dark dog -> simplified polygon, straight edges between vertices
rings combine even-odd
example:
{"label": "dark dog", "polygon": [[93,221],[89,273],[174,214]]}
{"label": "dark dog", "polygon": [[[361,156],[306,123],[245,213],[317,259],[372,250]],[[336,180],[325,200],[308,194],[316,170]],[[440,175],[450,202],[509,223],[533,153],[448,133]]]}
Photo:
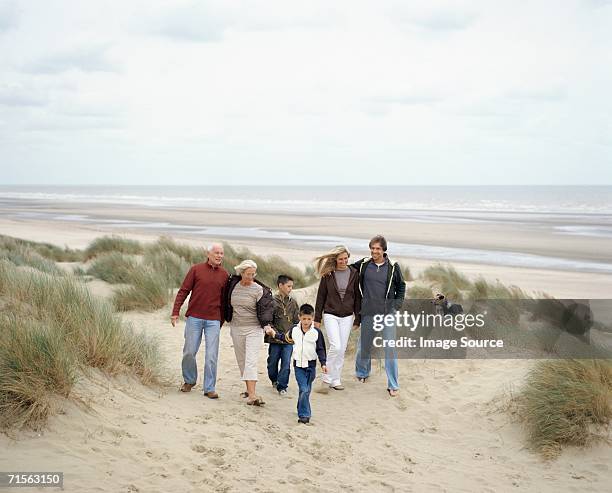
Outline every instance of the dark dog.
{"label": "dark dog", "polygon": [[432,302],[434,305],[437,314],[441,314],[446,315],[448,314],[453,315],[457,315],[463,313],[463,309],[462,305],[455,303],[450,302],[443,294],[438,293]]}

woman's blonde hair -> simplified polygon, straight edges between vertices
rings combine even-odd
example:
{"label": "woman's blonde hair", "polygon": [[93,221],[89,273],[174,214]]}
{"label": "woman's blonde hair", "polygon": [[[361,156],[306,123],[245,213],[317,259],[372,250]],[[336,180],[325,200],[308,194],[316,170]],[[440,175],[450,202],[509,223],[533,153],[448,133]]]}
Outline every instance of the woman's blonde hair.
{"label": "woman's blonde hair", "polygon": [[347,247],[342,245],[338,245],[331,250],[327,253],[315,258],[315,268],[318,274],[322,277],[332,272],[336,269],[336,260],[339,255],[346,253],[350,259],[350,252]]}
{"label": "woman's blonde hair", "polygon": [[249,259],[245,259],[239,264],[234,268],[237,275],[242,275],[243,271],[247,269],[248,268],[252,268],[257,269],[257,265],[254,261]]}

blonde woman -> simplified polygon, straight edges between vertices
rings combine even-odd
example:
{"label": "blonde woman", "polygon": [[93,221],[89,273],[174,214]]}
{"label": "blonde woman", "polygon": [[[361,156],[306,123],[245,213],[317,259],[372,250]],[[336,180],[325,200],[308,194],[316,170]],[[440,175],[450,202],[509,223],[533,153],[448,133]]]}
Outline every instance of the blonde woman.
{"label": "blonde woman", "polygon": [[323,320],[329,344],[327,359],[327,374],[323,375],[323,388],[325,392],[330,388],[336,390],[344,390],[341,380],[341,374],[344,362],[344,356],[352,327],[358,328],[360,323],[361,297],[359,287],[359,276],[357,270],[347,264],[351,254],[345,246],[337,246],[329,252],[315,259],[315,268],[321,278],[317,294],[314,322],[316,328],[319,328]]}
{"label": "blonde woman", "polygon": [[241,376],[246,385],[246,391],[240,395],[247,398],[247,404],[259,406],[264,404],[263,399],[256,395],[256,383],[258,379],[257,363],[260,351],[263,345],[264,331],[272,323],[274,309],[272,293],[268,287],[255,279],[257,268],[257,264],[252,260],[243,260],[235,269],[236,274],[230,277],[225,297],[226,303],[225,321],[231,322],[231,336],[233,341],[234,349]]}

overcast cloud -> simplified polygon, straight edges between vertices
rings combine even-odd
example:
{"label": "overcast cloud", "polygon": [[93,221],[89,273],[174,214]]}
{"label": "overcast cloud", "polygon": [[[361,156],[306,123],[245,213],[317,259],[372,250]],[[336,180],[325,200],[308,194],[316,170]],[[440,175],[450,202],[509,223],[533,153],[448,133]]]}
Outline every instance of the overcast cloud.
{"label": "overcast cloud", "polygon": [[0,1],[0,183],[101,184],[612,184],[612,2],[604,0],[525,1],[386,1],[374,2],[212,1]]}

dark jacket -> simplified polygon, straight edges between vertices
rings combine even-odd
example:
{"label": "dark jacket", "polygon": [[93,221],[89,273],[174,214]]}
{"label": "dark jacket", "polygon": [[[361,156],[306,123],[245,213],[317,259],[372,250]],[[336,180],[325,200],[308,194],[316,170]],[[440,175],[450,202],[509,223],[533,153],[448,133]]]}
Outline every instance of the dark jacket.
{"label": "dark jacket", "polygon": [[[291,330],[295,325],[299,323],[299,308],[296,301],[290,296],[285,299],[278,293],[273,297],[274,307],[273,321],[272,325],[276,332],[285,333]],[[267,343],[288,344],[280,339],[272,338],[266,334],[263,341]]]}
{"label": "dark jacket", "polygon": [[335,276],[331,272],[321,278],[317,294],[314,321],[320,323],[322,319],[323,312],[340,317],[346,317],[355,314],[355,318],[354,325],[360,325],[361,299],[361,295],[359,283],[359,274],[356,268],[350,266],[350,275],[345,294],[342,300],[340,296]]}
{"label": "dark jacket", "polygon": [[[272,324],[274,308],[272,293],[270,289],[262,283],[257,280],[253,281],[263,288],[263,294],[259,301],[256,304],[256,309],[257,317],[262,328]],[[229,279],[224,297],[225,301],[225,322],[231,322],[233,315],[233,307],[231,304],[231,295],[237,283],[241,280],[241,276],[236,275],[232,275]]]}
{"label": "dark jacket", "polygon": [[[387,286],[384,303],[384,309],[385,313],[393,312],[401,309],[406,293],[406,287],[400,265],[396,262],[392,263],[385,252],[384,258],[389,261],[389,265],[387,275]],[[372,260],[371,258],[364,258],[350,265],[359,271],[359,292],[363,297],[363,286],[365,269]],[[369,314],[369,307],[377,306],[375,302],[380,300],[368,300],[362,298],[362,314]]]}

